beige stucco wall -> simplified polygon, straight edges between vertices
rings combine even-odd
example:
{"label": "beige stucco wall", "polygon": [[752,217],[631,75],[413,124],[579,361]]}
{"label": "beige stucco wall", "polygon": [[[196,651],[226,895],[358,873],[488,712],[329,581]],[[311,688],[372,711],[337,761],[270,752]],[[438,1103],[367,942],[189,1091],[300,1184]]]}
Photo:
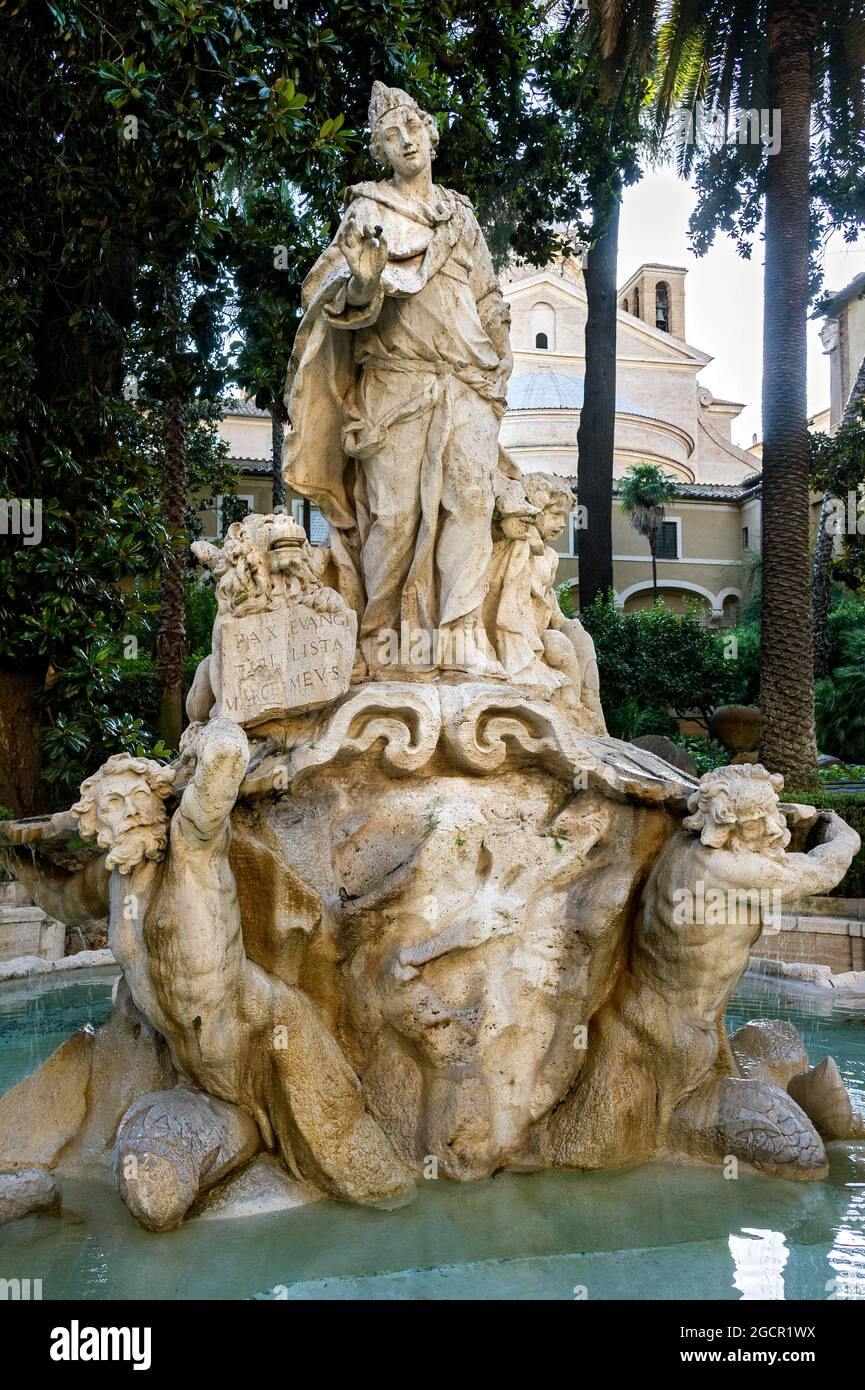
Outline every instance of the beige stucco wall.
{"label": "beige stucco wall", "polygon": [[272,453],[271,424],[270,418],[227,416],[219,424],[219,434],[227,443],[230,456],[239,459],[270,460]]}
{"label": "beige stucco wall", "polygon": [[[680,521],[680,560],[659,559],[657,564],[659,584],[666,604],[681,612],[686,598],[695,602],[716,620],[728,622],[734,620],[746,583],[747,567],[742,547],[741,514],[738,505],[695,501],[673,503],[666,511],[667,519]],[[634,528],[625,513],[617,505],[613,516],[614,584],[626,610],[651,605],[651,560],[648,543]],[[573,579],[578,589],[579,564],[577,558],[562,556],[559,567],[559,580]]]}

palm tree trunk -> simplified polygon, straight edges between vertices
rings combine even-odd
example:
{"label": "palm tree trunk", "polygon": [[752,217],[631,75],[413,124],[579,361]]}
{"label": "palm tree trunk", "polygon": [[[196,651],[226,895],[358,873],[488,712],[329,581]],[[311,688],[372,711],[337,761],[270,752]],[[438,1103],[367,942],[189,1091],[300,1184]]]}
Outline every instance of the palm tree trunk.
{"label": "palm tree trunk", "polygon": [[284,441],[285,419],[285,409],[281,400],[273,403],[271,414],[272,420],[272,510],[284,509],[286,504],[285,484],[282,469],[282,458]]}
{"label": "palm tree trunk", "polygon": [[655,542],[650,542],[650,549],[652,569],[653,604],[657,602],[658,596],[657,569]]}
{"label": "palm tree trunk", "polygon": [[769,0],[767,19],[769,59],[769,103],[781,113],[780,151],[766,160],[763,370],[763,582],[761,652],[762,761],[772,770],[783,774],[789,788],[806,788],[816,774],[813,673],[809,579],[809,501],[806,386],[806,318],[808,303],[809,208],[809,143],[815,21],[814,0]]}
{"label": "palm tree trunk", "polygon": [[156,670],[162,684],[160,719],[160,736],[167,746],[175,750],[179,744],[183,718],[183,665],[186,654],[184,563],[186,545],[184,531],[187,501],[186,415],[184,402],[177,396],[167,401],[165,427],[165,453],[162,492],[163,517],[168,533],[168,542],[161,574],[159,624],[156,642]]}
{"label": "palm tree trunk", "polygon": [[[828,618],[831,604],[831,578],[834,537],[828,525],[833,499],[828,491],[823,497],[814,556],[811,597],[814,653],[814,676],[816,680],[829,674]],[[841,424],[851,424],[859,418],[861,403],[865,394],[865,358],[862,359],[843,414]]]}
{"label": "palm tree trunk", "polygon": [[604,597],[614,587],[612,551],[612,498],[615,418],[617,304],[616,292],[617,254],[620,200],[617,195],[609,209],[604,209],[598,223],[608,214],[605,227],[587,254],[584,276],[588,305],[585,339],[586,362],[583,403],[578,431],[578,493],[580,505],[586,507],[587,525],[580,538],[579,573],[579,604],[585,610],[597,597]]}

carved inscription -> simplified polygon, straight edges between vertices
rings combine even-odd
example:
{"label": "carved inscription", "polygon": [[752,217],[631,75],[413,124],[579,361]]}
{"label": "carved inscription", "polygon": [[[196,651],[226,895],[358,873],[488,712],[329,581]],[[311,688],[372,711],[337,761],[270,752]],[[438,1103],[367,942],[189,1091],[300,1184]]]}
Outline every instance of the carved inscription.
{"label": "carved inscription", "polygon": [[251,614],[241,618],[225,617],[221,626],[222,688],[221,715],[245,726],[324,706],[349,689],[355,647],[356,617],[351,611],[319,612],[301,603],[280,611]]}

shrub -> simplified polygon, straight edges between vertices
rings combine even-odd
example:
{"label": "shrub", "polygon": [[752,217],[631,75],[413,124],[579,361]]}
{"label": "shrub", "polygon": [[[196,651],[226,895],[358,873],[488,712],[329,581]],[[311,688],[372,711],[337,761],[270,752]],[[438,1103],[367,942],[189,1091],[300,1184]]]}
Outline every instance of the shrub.
{"label": "shrub", "polygon": [[847,594],[836,597],[828,622],[828,637],[831,674],[818,682],[815,690],[817,737],[819,749],[850,763],[865,763],[865,604],[858,595]]}
{"label": "shrub", "polygon": [[731,699],[736,680],[735,662],[725,659],[724,635],[705,627],[693,605],[683,614],[672,612],[660,600],[650,608],[626,614],[618,611],[612,599],[597,601],[579,616],[594,640],[599,664],[601,697],[611,734],[628,739],[638,732],[667,733],[676,719],[697,712],[707,725],[711,710]]}
{"label": "shrub", "polygon": [[732,677],[732,685],[730,703],[756,707],[759,703],[760,681],[760,662],[761,642],[759,621],[745,621],[728,631],[726,637],[735,639],[735,658],[729,661]]}
{"label": "shrub", "polygon": [[724,745],[714,739],[691,736],[679,736],[674,740],[677,744],[690,754],[696,764],[698,775],[701,776],[729,763],[731,755]]}
{"label": "shrub", "polygon": [[187,581],[186,592],[186,633],[189,652],[196,655],[196,663],[211,651],[212,628],[217,614],[217,603],[213,583],[207,578],[202,579],[194,578]]}

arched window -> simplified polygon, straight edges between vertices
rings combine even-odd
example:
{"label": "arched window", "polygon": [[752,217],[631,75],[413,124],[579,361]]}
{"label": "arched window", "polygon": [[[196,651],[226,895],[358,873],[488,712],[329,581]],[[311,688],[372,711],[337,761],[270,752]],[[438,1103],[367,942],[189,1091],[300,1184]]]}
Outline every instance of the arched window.
{"label": "arched window", "polygon": [[551,304],[540,300],[532,306],[530,316],[530,329],[535,349],[556,351],[556,319],[555,310]]}
{"label": "arched window", "polygon": [[640,317],[640,299],[639,288],[634,288],[634,307],[633,312],[636,317]]}
{"label": "arched window", "polygon": [[669,287],[666,281],[660,281],[656,284],[655,295],[656,302],[655,311],[656,328],[666,332],[670,332],[669,313]]}
{"label": "arched window", "polygon": [[629,312],[629,301],[627,297],[623,300],[623,304],[622,306],[625,312]]}

